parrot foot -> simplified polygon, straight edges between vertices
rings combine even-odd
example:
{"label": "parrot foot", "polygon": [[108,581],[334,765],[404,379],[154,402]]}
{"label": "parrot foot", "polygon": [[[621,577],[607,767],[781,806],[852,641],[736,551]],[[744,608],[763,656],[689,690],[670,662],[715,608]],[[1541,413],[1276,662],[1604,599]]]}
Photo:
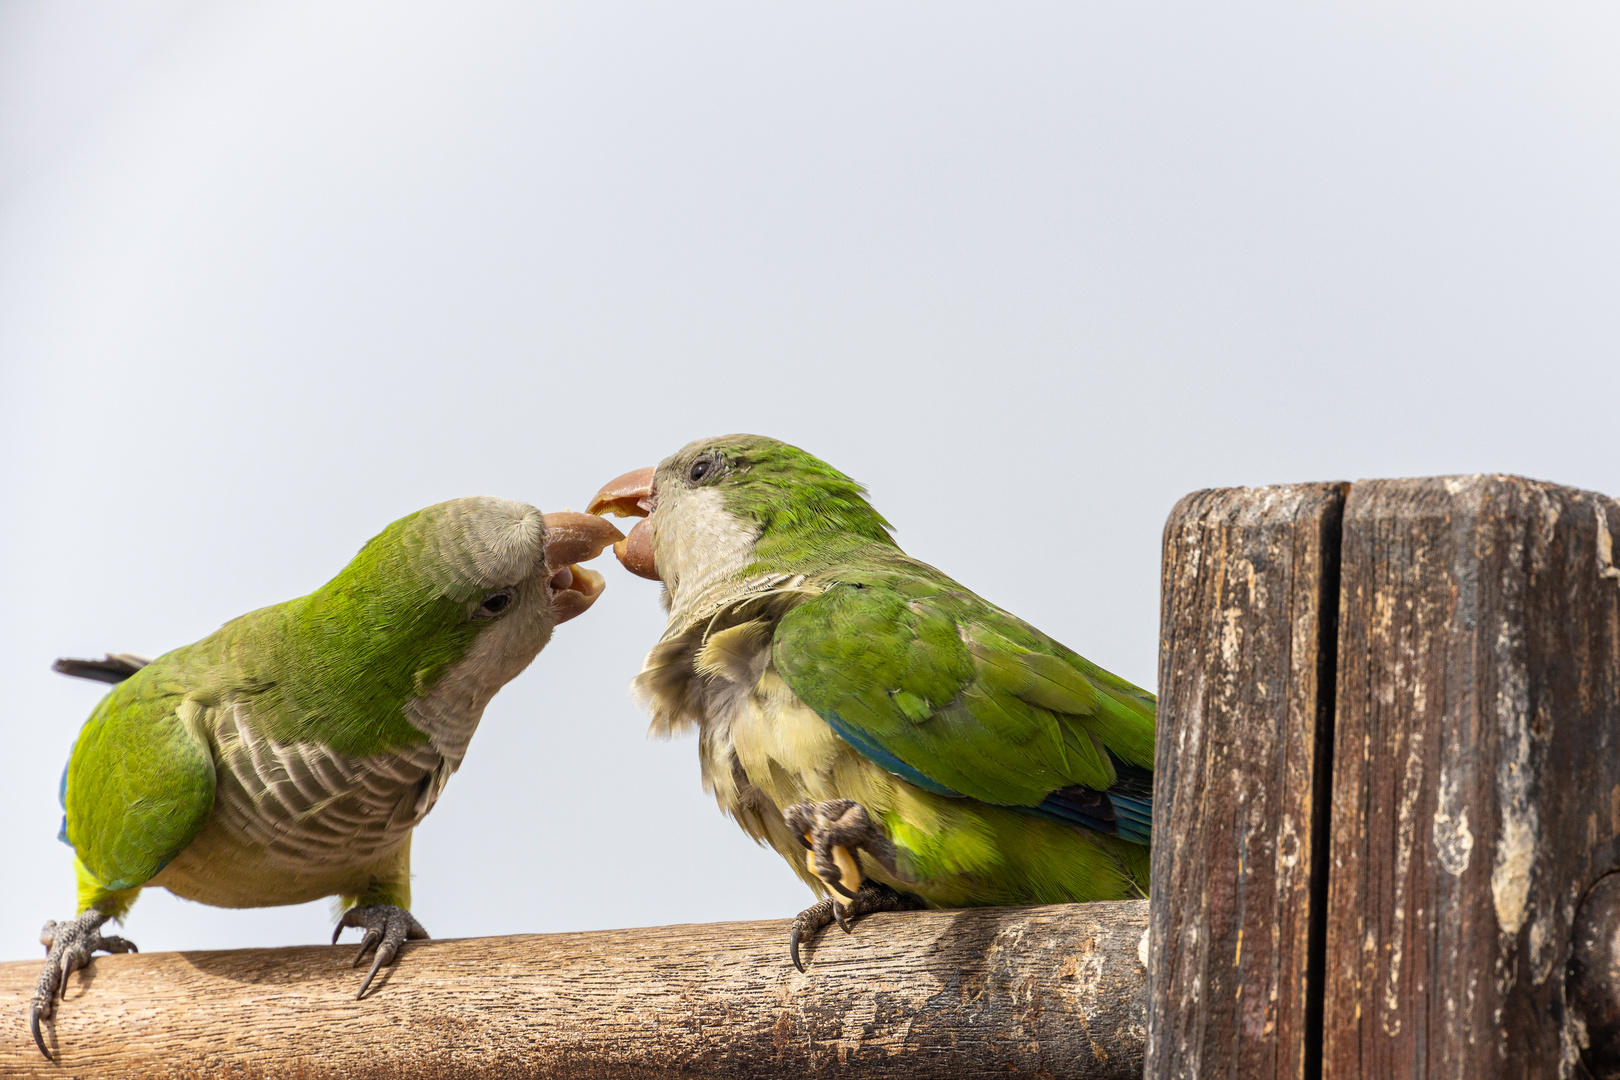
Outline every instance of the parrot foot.
{"label": "parrot foot", "polygon": [[790,926],[790,959],[802,974],[805,970],[799,951],[801,941],[813,937],[835,920],[846,933],[851,932],[851,920],[871,913],[922,909],[924,902],[913,894],[899,892],[878,882],[867,881],[853,898],[845,902],[835,897],[824,899],[799,914]]}
{"label": "parrot foot", "polygon": [[863,849],[894,876],[899,877],[895,862],[895,847],[885,832],[872,820],[863,806],[853,800],[838,799],[821,802],[796,804],[784,810],[784,819],[808,851],[810,868],[837,899],[854,900],[864,882],[857,855]]}
{"label": "parrot foot", "polygon": [[351,908],[344,913],[334,930],[332,942],[335,946],[343,929],[349,926],[364,929],[364,935],[352,966],[357,967],[369,951],[376,949],[375,959],[360,987],[356,1000],[362,999],[380,968],[392,962],[404,940],[428,939],[430,935],[408,911],[395,905],[380,904]]}
{"label": "parrot foot", "polygon": [[40,940],[47,950],[47,958],[30,1005],[30,1027],[36,1044],[47,1059],[52,1060],[41,1033],[40,1021],[53,1015],[58,989],[65,1000],[69,978],[74,971],[88,967],[95,952],[126,953],[139,951],[134,943],[120,937],[102,935],[99,928],[112,917],[92,909],[67,922],[48,921],[41,930]]}

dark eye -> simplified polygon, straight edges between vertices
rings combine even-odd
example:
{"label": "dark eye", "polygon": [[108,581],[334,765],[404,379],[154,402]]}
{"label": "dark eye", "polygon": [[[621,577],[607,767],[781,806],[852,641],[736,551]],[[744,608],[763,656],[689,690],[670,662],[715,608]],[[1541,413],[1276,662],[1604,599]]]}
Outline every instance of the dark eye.
{"label": "dark eye", "polygon": [[492,593],[485,597],[478,609],[474,614],[474,618],[493,618],[504,612],[511,604],[514,598],[515,592],[514,588],[508,587]]}
{"label": "dark eye", "polygon": [[712,472],[715,464],[715,459],[711,455],[705,454],[698,457],[693,463],[689,470],[689,480],[693,483],[699,482]]}

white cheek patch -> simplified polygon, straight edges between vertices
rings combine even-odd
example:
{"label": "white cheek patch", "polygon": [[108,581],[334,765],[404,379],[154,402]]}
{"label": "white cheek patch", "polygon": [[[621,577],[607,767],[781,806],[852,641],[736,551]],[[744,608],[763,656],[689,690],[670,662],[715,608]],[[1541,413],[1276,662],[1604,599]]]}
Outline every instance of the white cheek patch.
{"label": "white cheek patch", "polygon": [[712,597],[731,590],[751,561],[760,530],[755,524],[726,510],[721,493],[711,488],[686,492],[660,506],[655,537],[655,560],[668,593],[672,620],[680,621],[680,614],[702,609]]}

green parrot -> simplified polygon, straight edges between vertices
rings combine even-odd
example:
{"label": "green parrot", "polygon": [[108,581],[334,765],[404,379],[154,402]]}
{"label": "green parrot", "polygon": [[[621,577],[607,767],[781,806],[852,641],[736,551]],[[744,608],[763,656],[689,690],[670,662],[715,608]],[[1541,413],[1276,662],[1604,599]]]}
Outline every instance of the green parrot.
{"label": "green parrot", "polygon": [[656,735],[696,727],[704,785],[749,835],[779,852],[822,899],[793,920],[788,952],[800,971],[799,942],[835,921],[848,933],[850,918],[876,911],[1119,899],[1145,895],[1148,882],[1155,699],[899,549],[860,485],[805,451],[768,437],[733,435],[693,442],[655,467],[630,472],[602,488],[588,510],[644,518],[614,550],[627,570],[663,582],[668,626],[633,683],[633,693],[648,706]]}
{"label": "green parrot", "polygon": [[107,920],[122,920],[143,887],[159,886],[188,899],[223,907],[283,906],[336,895],[345,907],[332,941],[348,926],[365,931],[355,963],[377,950],[359,997],[404,941],[429,936],[410,913],[410,837],[458,768],[488,701],[536,657],[558,624],[587,610],[604,588],[602,576],[572,564],[594,558],[623,534],[599,517],[573,513],[544,514],[522,502],[479,496],[441,503],[398,520],[366,544],[343,571],[313,594],[241,616],[204,639],[150,661],[122,653],[100,661],[60,661],[56,669],[117,684],[91,713],[76,742],[62,779],[63,840],[75,850],[79,916],[65,923],[47,922],[40,938],[49,951],[30,1009],[32,1036],[49,1059],[39,1021],[52,1015],[56,991],[97,952],[134,952],[133,943],[99,932]]}

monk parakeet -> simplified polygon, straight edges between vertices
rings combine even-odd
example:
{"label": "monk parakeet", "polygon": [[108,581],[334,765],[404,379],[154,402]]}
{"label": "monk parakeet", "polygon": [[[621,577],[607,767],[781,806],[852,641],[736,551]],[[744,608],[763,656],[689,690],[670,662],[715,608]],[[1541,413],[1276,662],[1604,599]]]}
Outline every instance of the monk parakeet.
{"label": "monk parakeet", "polygon": [[645,517],[615,549],[628,570],[663,582],[668,625],[632,687],[650,709],[655,734],[696,727],[704,784],[750,836],[776,849],[823,900],[799,915],[790,929],[790,957],[801,970],[798,942],[834,921],[879,910],[1086,901],[1144,896],[1148,882],[1155,697],[1092,664],[1037,629],[900,550],[860,485],[801,449],[759,436],[733,435],[694,442],[655,467],[631,472],[603,487],[589,510]]}
{"label": "monk parakeet", "polygon": [[544,514],[521,502],[481,496],[438,504],[401,519],[373,538],[338,576],[310,595],[241,616],[202,640],[147,662],[125,653],[97,661],[59,661],[57,669],[117,684],[88,717],[62,778],[63,840],[75,850],[79,917],[41,932],[48,956],[30,1009],[34,1040],[49,1058],[38,1022],[52,1014],[55,992],[97,952],[134,952],[133,943],[99,932],[108,919],[122,919],[144,886],[161,886],[182,897],[221,907],[283,906],[336,895],[347,908],[337,925],[365,931],[355,966],[373,948],[377,954],[358,996],[405,939],[428,936],[409,911],[411,831],[432,808],[463,757],[488,701],[535,658],[558,624],[587,610],[603,589],[602,576],[572,564],[594,558],[622,535],[602,518],[574,513]]}

